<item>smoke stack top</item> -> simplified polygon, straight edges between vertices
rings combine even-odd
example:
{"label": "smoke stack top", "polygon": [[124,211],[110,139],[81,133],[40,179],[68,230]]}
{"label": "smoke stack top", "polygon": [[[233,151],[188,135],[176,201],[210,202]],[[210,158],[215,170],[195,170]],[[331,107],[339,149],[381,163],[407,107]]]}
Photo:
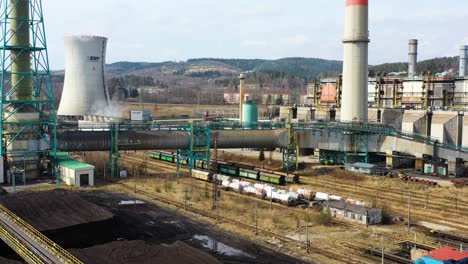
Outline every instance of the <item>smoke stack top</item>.
{"label": "smoke stack top", "polygon": [[362,5],[367,6],[368,6],[368,0],[347,0],[346,2],[346,6]]}

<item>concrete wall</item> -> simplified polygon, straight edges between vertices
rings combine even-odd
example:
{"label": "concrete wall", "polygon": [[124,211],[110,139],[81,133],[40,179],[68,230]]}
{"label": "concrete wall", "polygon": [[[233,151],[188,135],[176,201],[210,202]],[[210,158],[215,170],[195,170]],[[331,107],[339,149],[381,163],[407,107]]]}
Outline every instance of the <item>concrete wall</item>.
{"label": "concrete wall", "polygon": [[458,132],[458,112],[440,112],[434,112],[432,118],[431,133],[431,137],[438,140],[441,142],[451,144],[457,144]]}
{"label": "concrete wall", "polygon": [[76,170],[61,166],[60,167],[60,177],[63,182],[67,185],[70,186],[81,187],[80,176],[84,174],[88,174],[89,176],[88,180],[89,184],[89,186],[94,186],[95,184],[94,173],[94,169],[89,168],[91,169]]}
{"label": "concrete wall", "polygon": [[411,133],[422,134],[426,134],[426,123],[427,119],[425,111],[411,110],[409,111],[405,111],[403,115],[402,122],[402,131]]}
{"label": "concrete wall", "polygon": [[468,80],[459,80],[455,82],[455,84],[454,105],[458,105],[463,106],[467,104],[468,104]]}
{"label": "concrete wall", "polygon": [[468,115],[465,115],[463,118],[463,123],[462,140],[462,146],[464,147],[468,147]]}
{"label": "concrete wall", "polygon": [[381,123],[385,125],[389,125],[392,126],[397,129],[401,129],[402,128],[403,116],[404,111],[401,109],[382,109],[381,116]]}
{"label": "concrete wall", "polygon": [[370,108],[369,110],[368,108],[368,122],[377,122],[378,116],[378,109],[374,108]]}
{"label": "concrete wall", "polygon": [[94,176],[94,169],[87,169],[83,170],[77,171],[75,173],[75,187],[81,187],[81,175],[88,174],[88,186],[93,186],[95,185]]}

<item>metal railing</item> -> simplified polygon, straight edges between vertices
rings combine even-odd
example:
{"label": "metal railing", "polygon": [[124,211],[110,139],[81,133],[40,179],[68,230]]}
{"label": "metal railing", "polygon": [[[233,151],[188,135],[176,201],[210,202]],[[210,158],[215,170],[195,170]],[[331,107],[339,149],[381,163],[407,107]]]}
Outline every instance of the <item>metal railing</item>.
{"label": "metal railing", "polygon": [[1,239],[9,246],[22,258],[28,263],[34,264],[38,263],[39,264],[45,263],[40,259],[36,255],[20,242],[17,238],[12,235],[6,230],[2,224],[0,224],[0,239]]}
{"label": "metal railing", "polygon": [[[29,224],[14,214],[5,207],[0,204],[0,213],[8,220],[20,229],[27,235],[39,243],[50,253],[59,259],[62,263],[73,264],[80,264],[84,263],[74,256],[57,244],[48,238]],[[14,242],[15,248],[20,249],[24,248],[24,246],[18,246],[19,241],[15,242],[11,238],[8,240]],[[37,263],[43,263],[42,261]],[[35,261],[31,263],[36,263]]]}

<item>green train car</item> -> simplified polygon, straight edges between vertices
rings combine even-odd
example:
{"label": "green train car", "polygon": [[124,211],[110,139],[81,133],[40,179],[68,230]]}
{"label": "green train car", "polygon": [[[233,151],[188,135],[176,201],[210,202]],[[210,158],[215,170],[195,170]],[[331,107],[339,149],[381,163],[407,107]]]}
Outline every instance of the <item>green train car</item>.
{"label": "green train car", "polygon": [[176,155],[172,154],[174,153],[166,152],[161,152],[161,160],[164,161],[170,162],[174,163],[175,161]]}
{"label": "green train car", "polygon": [[252,170],[248,169],[240,168],[239,171],[239,176],[243,178],[247,178],[251,179],[258,180],[259,176],[259,171]]}
{"label": "green train car", "polygon": [[238,167],[226,164],[222,164],[218,163],[219,172],[226,175],[236,177],[238,177],[239,169]]}
{"label": "green train car", "polygon": [[148,154],[150,158],[156,159],[160,159],[161,157],[161,153],[159,152],[149,152],[149,154]]}
{"label": "green train car", "polygon": [[299,183],[299,175],[291,174],[285,173],[287,172],[274,171],[271,173],[278,175],[284,176],[286,181],[288,184],[292,184]]}
{"label": "green train car", "polygon": [[259,172],[260,176],[259,180],[264,182],[271,183],[279,185],[286,185],[285,176],[281,175],[278,175],[264,172]]}

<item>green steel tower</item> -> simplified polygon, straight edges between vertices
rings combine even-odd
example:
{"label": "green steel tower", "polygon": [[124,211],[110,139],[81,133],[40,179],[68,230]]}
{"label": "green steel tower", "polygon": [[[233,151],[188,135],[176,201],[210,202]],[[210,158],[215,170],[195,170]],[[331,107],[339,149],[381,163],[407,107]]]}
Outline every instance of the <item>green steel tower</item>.
{"label": "green steel tower", "polygon": [[55,175],[56,140],[56,119],[48,57],[47,46],[41,0],[0,0],[0,23],[1,37],[0,46],[1,72],[0,81],[2,106],[0,112],[1,117],[0,132],[2,139],[2,144],[0,151],[2,167],[0,173],[3,178],[14,183],[18,179],[24,180],[41,176],[40,172],[48,170]]}

